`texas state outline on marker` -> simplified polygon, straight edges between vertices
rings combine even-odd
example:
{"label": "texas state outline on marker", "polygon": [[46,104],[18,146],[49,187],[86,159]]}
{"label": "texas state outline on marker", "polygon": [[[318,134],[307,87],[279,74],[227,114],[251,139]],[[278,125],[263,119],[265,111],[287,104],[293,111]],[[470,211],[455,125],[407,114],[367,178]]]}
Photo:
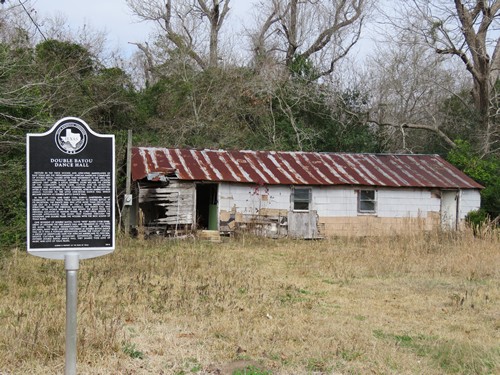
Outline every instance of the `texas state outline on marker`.
{"label": "texas state outline on marker", "polygon": [[77,144],[81,141],[81,135],[78,133],[72,133],[71,129],[66,129],[66,134],[65,136],[61,136],[61,138],[64,142],[69,143],[74,148],[76,148]]}

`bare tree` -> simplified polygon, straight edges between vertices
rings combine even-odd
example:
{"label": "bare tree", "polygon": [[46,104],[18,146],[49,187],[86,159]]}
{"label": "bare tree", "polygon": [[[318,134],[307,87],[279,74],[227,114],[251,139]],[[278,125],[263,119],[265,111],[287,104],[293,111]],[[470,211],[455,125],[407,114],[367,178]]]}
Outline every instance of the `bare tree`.
{"label": "bare tree", "polygon": [[[278,32],[278,28],[274,27],[274,24],[278,22],[280,18],[278,14],[278,9],[273,5],[270,6],[262,4],[262,8],[267,14],[264,18],[257,21],[260,25],[258,29],[251,33],[250,37],[253,56],[253,61],[256,71],[262,72],[269,62],[274,65],[274,59],[273,54],[279,48],[273,36],[273,34]],[[262,18],[263,14],[262,13],[258,16]]]}
{"label": "bare tree", "polygon": [[359,40],[365,14],[368,10],[369,0],[273,0],[271,5],[265,6],[266,16],[261,20],[258,30],[253,33],[253,45],[254,57],[256,61],[264,61],[266,54],[279,55],[284,65],[290,69],[298,62],[312,61],[316,70],[311,78],[314,79],[331,74],[334,70],[336,63],[345,56]]}
{"label": "bare tree", "polygon": [[446,63],[444,57],[436,54],[425,45],[419,44],[418,37],[403,32],[398,37],[377,50],[375,54],[368,59],[370,70],[367,86],[372,94],[372,109],[368,115],[368,122],[377,126],[382,149],[389,151],[408,152],[421,151],[426,149],[425,139],[421,137],[412,137],[413,130],[424,130],[431,133],[433,137],[437,137],[449,147],[456,147],[453,138],[443,124],[443,117],[440,112],[442,103],[456,92],[463,89],[461,80],[457,78],[456,67]]}
{"label": "bare tree", "polygon": [[219,37],[219,33],[227,14],[229,10],[229,4],[230,0],[212,0],[212,6],[209,7],[206,0],[198,0],[198,4],[203,15],[207,17],[210,23],[210,31],[209,54],[209,66],[213,67],[217,66],[219,57],[218,53]]}
{"label": "bare tree", "polygon": [[[160,39],[165,38],[168,52],[175,50],[183,56],[186,56],[195,62],[198,67],[204,70],[211,67],[217,67],[219,60],[219,44],[220,32],[230,9],[230,0],[193,0],[189,1],[155,0],[127,0],[127,4],[136,16],[143,21],[155,21],[161,31]],[[148,45],[135,43],[147,56],[152,54]]]}
{"label": "bare tree", "polygon": [[482,154],[486,155],[499,151],[500,131],[497,112],[498,108],[498,103],[495,85],[499,77],[500,57],[500,41],[497,35],[500,12],[500,0],[413,0],[403,4],[401,15],[405,18],[405,28],[420,36],[437,53],[444,56],[452,56],[458,59],[469,74],[473,83],[472,94],[476,110],[480,113],[481,123],[480,130],[482,141]]}

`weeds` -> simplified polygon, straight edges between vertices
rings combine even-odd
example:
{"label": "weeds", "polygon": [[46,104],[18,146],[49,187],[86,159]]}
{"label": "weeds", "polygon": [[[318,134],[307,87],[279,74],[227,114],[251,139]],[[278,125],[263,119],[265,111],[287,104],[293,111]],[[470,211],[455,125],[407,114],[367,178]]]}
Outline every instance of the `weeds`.
{"label": "weeds", "polygon": [[[82,261],[79,273],[78,332],[78,364],[81,374],[134,373],[139,363],[146,373],[202,373],[211,366],[248,358],[277,374],[318,372],[375,373],[437,374],[444,373],[486,374],[499,372],[499,360],[500,257],[498,237],[478,238],[469,233],[453,236],[436,233],[397,238],[333,239],[315,242],[260,239],[248,236],[215,246],[197,242],[121,240],[115,253],[104,257]],[[44,260],[16,251],[0,260],[0,372],[48,374],[60,371],[64,356],[64,266],[61,262]],[[263,370],[246,366],[247,374],[271,374]]]}
{"label": "weeds", "polygon": [[135,344],[127,343],[125,343],[122,350],[128,356],[133,359],[144,359],[144,353],[136,348]]}
{"label": "weeds", "polygon": [[478,344],[464,343],[453,340],[446,340],[435,336],[417,335],[412,336],[407,334],[399,335],[385,333],[380,330],[374,330],[374,336],[378,338],[394,342],[396,346],[410,350],[420,357],[428,357],[442,370],[446,373],[459,374],[490,374],[498,364],[497,361],[500,353],[498,348],[489,350],[485,349]]}
{"label": "weeds", "polygon": [[308,359],[305,368],[310,372],[316,372],[320,373],[331,372],[331,368],[328,365],[328,361],[324,360],[320,358],[311,358],[309,359]]}

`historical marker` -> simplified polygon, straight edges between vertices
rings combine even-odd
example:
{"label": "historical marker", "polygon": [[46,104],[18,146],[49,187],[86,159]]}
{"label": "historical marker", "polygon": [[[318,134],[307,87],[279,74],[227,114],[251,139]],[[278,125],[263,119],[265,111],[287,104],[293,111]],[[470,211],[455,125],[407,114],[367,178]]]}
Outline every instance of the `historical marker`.
{"label": "historical marker", "polygon": [[76,375],[77,337],[77,274],[80,259],[97,257],[112,252],[115,246],[114,207],[115,193],[114,136],[97,134],[83,121],[77,118],[68,117],[60,120],[47,132],[40,134],[27,134],[27,249],[30,254],[45,258],[64,260],[66,273],[66,326],[65,375]]}
{"label": "historical marker", "polygon": [[48,132],[40,134],[27,134],[27,164],[28,252],[41,257],[55,259],[63,259],[66,253],[77,253],[80,259],[91,258],[112,252],[115,246],[114,211],[115,186],[114,155],[114,136],[96,134],[82,119],[67,117],[57,122]]}

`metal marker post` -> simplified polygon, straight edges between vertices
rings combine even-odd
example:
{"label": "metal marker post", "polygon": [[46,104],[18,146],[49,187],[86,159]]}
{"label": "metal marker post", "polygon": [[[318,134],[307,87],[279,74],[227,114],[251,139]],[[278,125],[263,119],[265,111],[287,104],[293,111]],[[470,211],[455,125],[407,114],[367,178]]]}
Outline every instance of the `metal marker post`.
{"label": "metal marker post", "polygon": [[65,357],[65,375],[76,375],[77,342],[77,298],[78,294],[77,283],[77,274],[79,267],[79,255],[76,253],[70,253],[65,255],[66,285],[66,334]]}
{"label": "metal marker post", "polygon": [[58,121],[49,131],[39,134],[28,134],[26,139],[27,221],[27,253],[44,258],[64,260],[66,275],[66,332],[65,355],[65,375],[76,375],[77,349],[77,274],[79,267],[79,260],[99,257],[113,252],[115,245],[115,149],[114,136],[95,133],[82,119],[67,117]]}

